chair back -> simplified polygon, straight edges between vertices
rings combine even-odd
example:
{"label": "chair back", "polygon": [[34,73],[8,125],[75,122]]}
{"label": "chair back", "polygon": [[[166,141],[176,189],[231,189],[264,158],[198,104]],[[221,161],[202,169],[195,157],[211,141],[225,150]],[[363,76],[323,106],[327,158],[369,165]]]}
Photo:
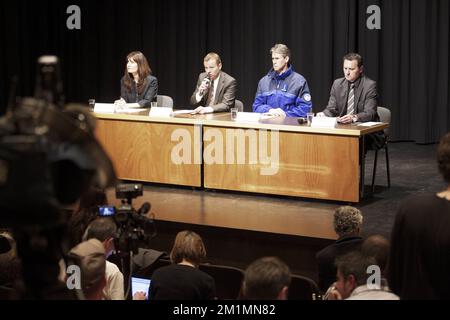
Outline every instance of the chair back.
{"label": "chair back", "polygon": [[[379,106],[377,107],[377,111],[380,121],[384,123],[388,123],[390,126],[391,118],[391,111],[387,108]],[[384,131],[385,136],[388,137],[389,135],[389,125]]]}
{"label": "chair back", "polygon": [[231,299],[233,300],[238,298],[244,276],[243,270],[234,267],[218,265],[208,264],[200,264],[199,267],[200,270],[210,275],[215,281],[216,290],[216,294],[217,298],[222,300]]}
{"label": "chair back", "polygon": [[173,100],[170,96],[164,95],[157,95],[157,103],[158,107],[166,107],[173,108]]}
{"label": "chair back", "polygon": [[288,300],[313,300],[313,294],[317,297],[321,296],[321,292],[318,286],[315,281],[307,277],[298,275],[292,275],[291,279],[291,283],[289,287],[289,291]]}
{"label": "chair back", "polygon": [[238,112],[243,112],[244,110],[244,106],[242,101],[235,99],[235,108],[239,109],[238,110]]}
{"label": "chair back", "polygon": [[155,262],[148,266],[140,270],[136,270],[133,274],[133,276],[149,279],[153,278],[152,277],[153,272],[159,268],[170,265],[171,261],[170,260],[161,258],[161,259],[156,260]]}

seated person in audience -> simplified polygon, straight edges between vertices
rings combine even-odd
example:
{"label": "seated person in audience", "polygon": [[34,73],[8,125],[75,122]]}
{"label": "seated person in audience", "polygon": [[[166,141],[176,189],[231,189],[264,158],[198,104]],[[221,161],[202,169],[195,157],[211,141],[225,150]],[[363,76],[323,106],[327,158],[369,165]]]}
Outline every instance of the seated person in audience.
{"label": "seated person in audience", "polygon": [[347,206],[344,206],[337,208],[334,214],[334,229],[338,237],[336,242],[324,248],[316,254],[316,258],[318,266],[319,278],[318,284],[323,293],[328,289],[331,284],[336,281],[336,272],[335,259],[337,257],[354,250],[358,250],[362,242],[362,238],[360,235],[362,226],[363,218],[361,211],[353,207]]}
{"label": "seated person in audience", "polygon": [[345,124],[355,122],[378,121],[377,108],[377,91],[376,82],[372,80],[363,74],[364,69],[362,57],[356,53],[349,53],[343,57],[343,67],[344,77],[335,80],[331,89],[329,101],[327,107],[323,112],[319,112],[317,116],[339,117],[338,121]]}
{"label": "seated person in audience", "polygon": [[285,44],[277,44],[269,50],[272,57],[273,67],[266,76],[263,77],[259,82],[255,99],[253,106],[253,111],[259,113],[267,113],[275,115],[291,117],[306,117],[307,113],[312,111],[312,101],[307,81],[304,77],[295,71],[290,63],[290,50]]}
{"label": "seated person in audience", "polygon": [[140,51],[130,52],[126,59],[125,73],[121,81],[121,98],[114,103],[118,109],[125,108],[148,108],[151,106],[151,102],[156,100],[158,89],[158,82],[156,77],[152,76],[152,72],[145,56]]}
{"label": "seated person in audience", "polygon": [[449,274],[450,266],[450,142],[450,133],[447,133],[441,140],[437,149],[437,160],[439,170],[447,185],[446,189],[438,193],[418,194],[405,200],[401,205],[398,211],[391,234],[391,247],[388,270],[388,279],[390,288],[403,299],[450,299],[450,278]]}
{"label": "seated person in audience", "polygon": [[386,282],[387,286],[386,277],[386,271],[388,263],[390,246],[389,240],[384,237],[380,235],[371,235],[364,240],[361,246],[361,253],[367,256],[374,257],[380,269],[382,276],[382,281]]}
{"label": "seated person in audience", "polygon": [[242,286],[242,298],[249,300],[287,300],[288,296],[288,290],[291,280],[291,273],[289,267],[277,257],[264,257],[255,261],[249,265],[245,272],[244,280]]}
{"label": "seated person in audience", "polygon": [[69,252],[70,259],[80,268],[81,276],[81,287],[85,300],[103,300],[103,290],[106,285],[105,271],[106,267],[105,251],[101,242],[96,239],[90,239],[79,244]]}
{"label": "seated person in audience", "polygon": [[88,225],[98,217],[98,207],[101,206],[107,205],[107,200],[106,193],[101,189],[95,187],[91,187],[82,195],[72,212],[71,211],[68,226],[69,235],[71,243],[71,248],[83,241],[82,237]]}
{"label": "seated person in audience", "polygon": [[[114,242],[114,236],[117,231],[117,226],[112,218],[98,218],[90,223],[85,232],[85,240],[96,239],[102,242],[107,258],[115,251]],[[106,269],[105,273],[106,279],[106,285],[103,291],[104,299],[109,300],[124,300],[124,278],[122,273],[117,266],[113,263],[106,261]]]}
{"label": "seated person in audience", "polygon": [[335,283],[325,295],[325,300],[399,300],[398,296],[389,291],[389,288],[383,285],[380,280],[377,284],[376,279],[372,279],[372,273],[368,271],[370,266],[375,266],[377,262],[374,257],[367,256],[358,251],[353,251],[337,258],[336,260],[337,272],[337,280]]}
{"label": "seated person in audience", "polygon": [[158,300],[210,300],[216,298],[215,287],[215,281],[211,276],[198,269],[198,265],[203,261],[206,256],[206,249],[200,236],[192,231],[182,231],[177,234],[175,241],[170,254],[172,265],[162,267],[154,271],[151,282],[149,299]]}
{"label": "seated person in audience", "polygon": [[228,111],[234,106],[237,87],[237,83],[235,79],[226,73],[222,71],[222,64],[220,56],[215,53],[208,53],[204,59],[204,64],[205,72],[199,75],[196,88],[190,100],[192,106],[197,107],[193,112],[203,114],[205,113],[220,112]]}

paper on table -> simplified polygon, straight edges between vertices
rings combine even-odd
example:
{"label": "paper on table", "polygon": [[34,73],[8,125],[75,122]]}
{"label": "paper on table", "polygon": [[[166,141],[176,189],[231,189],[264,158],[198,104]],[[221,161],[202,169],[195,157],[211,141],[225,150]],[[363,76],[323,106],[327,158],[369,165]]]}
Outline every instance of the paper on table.
{"label": "paper on table", "polygon": [[116,113],[137,113],[148,110],[147,108],[124,108],[120,109],[116,109]]}
{"label": "paper on table", "polygon": [[237,122],[259,122],[261,115],[260,113],[246,112],[238,112],[237,116],[235,120]]}
{"label": "paper on table", "polygon": [[195,114],[194,110],[175,110],[177,111],[173,111],[174,116],[175,115],[180,114]]}
{"label": "paper on table", "polygon": [[279,117],[281,116],[278,114],[262,113],[260,117],[261,120],[269,119]]}
{"label": "paper on table", "polygon": [[360,123],[359,126],[369,126],[367,127],[377,125],[383,123],[381,122],[366,122],[364,123]]}

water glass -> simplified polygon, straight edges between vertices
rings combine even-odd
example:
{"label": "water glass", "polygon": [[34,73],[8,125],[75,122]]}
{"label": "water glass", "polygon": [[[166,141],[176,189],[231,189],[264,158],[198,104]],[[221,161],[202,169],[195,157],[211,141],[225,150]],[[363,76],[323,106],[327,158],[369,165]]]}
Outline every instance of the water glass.
{"label": "water glass", "polygon": [[231,120],[236,120],[238,113],[238,108],[231,108]]}

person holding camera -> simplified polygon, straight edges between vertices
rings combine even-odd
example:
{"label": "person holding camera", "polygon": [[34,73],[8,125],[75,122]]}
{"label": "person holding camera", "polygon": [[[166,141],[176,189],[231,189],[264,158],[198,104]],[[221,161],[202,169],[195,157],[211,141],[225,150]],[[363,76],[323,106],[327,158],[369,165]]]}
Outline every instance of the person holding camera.
{"label": "person holding camera", "polygon": [[157,78],[151,75],[152,71],[144,54],[138,51],[133,51],[127,57],[127,63],[125,69],[125,73],[121,81],[121,98],[113,103],[120,109],[125,108],[148,108],[156,98],[158,90],[158,83]]}

